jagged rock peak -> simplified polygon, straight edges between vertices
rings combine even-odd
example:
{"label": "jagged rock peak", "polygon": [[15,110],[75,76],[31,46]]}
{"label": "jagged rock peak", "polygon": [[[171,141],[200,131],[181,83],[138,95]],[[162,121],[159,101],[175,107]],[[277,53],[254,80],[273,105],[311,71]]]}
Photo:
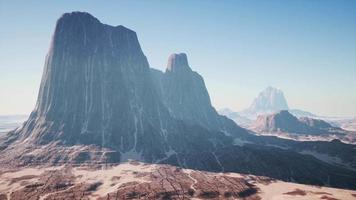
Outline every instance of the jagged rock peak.
{"label": "jagged rock peak", "polygon": [[[126,29],[126,30],[134,32],[134,31],[123,26],[122,25],[114,26],[101,23],[98,19],[89,13],[85,12],[78,11],[74,11],[72,12],[64,13],[57,21],[57,25],[61,23],[65,23],[69,24],[79,22],[85,23],[92,22],[90,23],[95,23],[107,26],[108,27],[120,29]],[[85,24],[87,25],[89,24]]]}
{"label": "jagged rock peak", "polygon": [[285,98],[282,90],[270,86],[266,88],[266,89],[259,93],[258,97],[256,98],[250,107],[249,110],[256,113],[270,113],[277,112],[281,110],[288,110],[289,108],[287,102]]}
{"label": "jagged rock peak", "polygon": [[271,93],[271,91],[276,92],[283,92],[281,90],[275,87],[269,86],[265,89],[265,93],[266,91],[270,91]]}
{"label": "jagged rock peak", "polygon": [[98,51],[106,51],[101,48],[103,47],[110,48],[117,52],[137,52],[142,54],[141,49],[136,32],[133,31],[121,25],[117,26],[113,26],[101,23],[99,20],[90,14],[85,12],[72,12],[63,14],[57,21],[54,34],[52,40],[50,49],[57,48],[65,49],[66,52],[69,49],[79,51],[96,53]]}
{"label": "jagged rock peak", "polygon": [[166,71],[172,71],[185,70],[190,69],[188,62],[187,55],[185,53],[181,53],[177,54],[175,53],[170,55],[168,60],[167,69]]}
{"label": "jagged rock peak", "polygon": [[68,21],[76,19],[76,20],[80,19],[83,20],[87,20],[94,21],[98,23],[100,23],[100,21],[89,13],[85,12],[75,11],[67,13],[62,14],[62,15],[57,21],[57,23],[63,21]]}
{"label": "jagged rock peak", "polygon": [[269,85],[266,89],[259,93],[261,94],[258,95],[263,96],[261,95],[269,97],[272,95],[279,95],[284,96],[283,91],[280,89],[270,86]]}

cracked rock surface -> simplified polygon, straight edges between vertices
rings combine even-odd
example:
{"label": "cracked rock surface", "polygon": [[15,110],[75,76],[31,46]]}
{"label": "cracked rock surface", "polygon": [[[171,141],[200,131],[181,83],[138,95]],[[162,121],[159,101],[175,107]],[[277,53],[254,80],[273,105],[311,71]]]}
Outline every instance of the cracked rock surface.
{"label": "cracked rock surface", "polygon": [[0,173],[0,200],[17,200],[26,199],[31,200],[78,199],[118,200],[116,199],[243,199],[250,200],[269,199],[276,196],[285,199],[301,197],[311,199],[329,198],[340,199],[351,199],[356,192],[348,190],[344,190],[309,186],[278,181],[267,177],[247,175],[232,173],[215,173],[179,168],[169,165],[147,164],[134,161],[130,161],[119,165],[110,166],[108,165],[87,165],[75,166],[67,165],[52,167],[41,167],[10,169],[2,169]]}

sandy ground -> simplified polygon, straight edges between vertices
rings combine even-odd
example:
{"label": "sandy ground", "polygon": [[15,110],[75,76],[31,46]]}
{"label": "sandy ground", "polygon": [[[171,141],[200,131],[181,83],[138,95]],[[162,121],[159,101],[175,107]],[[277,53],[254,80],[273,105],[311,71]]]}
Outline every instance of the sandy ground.
{"label": "sandy ground", "polygon": [[[256,189],[255,193],[244,199],[254,199],[281,200],[285,199],[298,200],[302,199],[309,200],[349,200],[356,199],[356,191],[306,185],[284,182],[262,177],[233,173],[219,173],[203,172],[187,169],[179,169],[175,167],[166,165],[147,164],[131,161],[116,166],[91,168],[83,166],[77,167],[70,166],[39,168],[31,168],[4,170],[0,171],[0,193],[8,199],[21,199],[21,195],[29,193],[36,194],[37,189],[32,191],[27,188],[29,184],[33,184],[42,181],[45,173],[57,171],[66,174],[71,178],[60,180],[71,180],[72,184],[62,189],[56,190],[43,189],[42,191],[47,191],[38,195],[36,199],[52,199],[54,195],[67,195],[68,199],[80,199],[74,196],[76,195],[68,196],[76,190],[82,190],[79,186],[84,183],[88,185],[93,185],[100,183],[94,190],[86,193],[85,199],[97,199],[101,197],[105,199],[110,194],[115,194],[120,188],[129,192],[131,188],[124,186],[135,183],[135,188],[142,188],[142,184],[150,184],[156,188],[161,187],[166,191],[172,187],[177,191],[177,183],[173,182],[178,180],[179,184],[187,184],[185,186],[196,193],[187,199],[206,199],[200,194],[206,189],[216,188],[221,189],[220,194],[210,199],[225,199],[223,195],[224,188],[235,187],[240,184],[242,189],[247,187],[246,182]],[[152,184],[152,176],[157,176],[162,175],[158,183]],[[15,191],[26,191],[14,196],[9,195]],[[223,184],[225,179],[231,177],[230,181]],[[53,184],[49,187],[54,188]],[[234,198],[225,198],[228,199],[236,199]],[[164,175],[160,173],[166,172]],[[165,185],[164,180],[167,180]]]}
{"label": "sandy ground", "polygon": [[115,191],[118,186],[122,185],[122,184],[135,181],[140,183],[144,182],[148,182],[150,180],[145,180],[145,177],[139,178],[135,176],[136,172],[152,172],[157,167],[154,165],[145,165],[141,163],[133,164],[128,163],[124,163],[117,166],[108,168],[104,168],[97,170],[88,170],[84,168],[74,168],[73,172],[76,177],[78,177],[76,181],[78,183],[84,182],[88,183],[92,183],[99,182],[103,183],[98,189],[98,190],[92,193],[92,196],[103,196],[107,194]]}
{"label": "sandy ground", "polygon": [[295,200],[319,200],[323,199],[330,200],[337,200],[335,199],[344,200],[349,200],[356,199],[356,191],[346,190],[333,188],[312,186],[308,185],[299,184],[277,181],[266,185],[257,183],[256,186],[261,189],[260,196],[262,199],[271,200],[282,200],[286,199]]}

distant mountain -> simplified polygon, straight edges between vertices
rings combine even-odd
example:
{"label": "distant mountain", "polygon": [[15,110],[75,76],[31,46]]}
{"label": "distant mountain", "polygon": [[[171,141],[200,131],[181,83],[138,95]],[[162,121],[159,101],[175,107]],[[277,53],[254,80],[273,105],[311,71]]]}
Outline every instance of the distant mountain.
{"label": "distant mountain", "polygon": [[250,107],[242,111],[238,112],[239,115],[243,117],[247,118],[251,120],[256,120],[259,115],[263,115],[272,114],[278,112],[282,110],[287,110],[295,116],[300,117],[302,117],[321,118],[316,115],[310,112],[301,110],[299,109],[290,109],[288,105],[287,101],[282,90],[272,87],[267,87],[266,89],[259,93],[257,97],[254,100]]}
{"label": "distant mountain", "polygon": [[279,89],[272,87],[267,87],[266,89],[259,93],[252,103],[249,108],[239,113],[243,116],[254,119],[255,118],[259,115],[262,114],[269,114],[277,112],[281,110],[288,110],[289,108],[287,104],[287,102],[282,91]]}

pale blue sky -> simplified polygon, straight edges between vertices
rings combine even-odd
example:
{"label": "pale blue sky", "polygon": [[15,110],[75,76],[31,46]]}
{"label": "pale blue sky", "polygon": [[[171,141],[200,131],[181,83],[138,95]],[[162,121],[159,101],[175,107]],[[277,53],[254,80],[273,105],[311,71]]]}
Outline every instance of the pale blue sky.
{"label": "pale blue sky", "polygon": [[242,1],[94,1],[32,1],[0,0],[0,114],[28,114],[33,108],[36,100],[45,57],[54,28],[56,19],[64,12],[77,11],[87,11],[104,23],[115,25],[123,25],[137,32],[141,45],[152,67],[164,70],[169,54],[176,52],[186,52],[192,69],[200,73],[204,78],[214,105],[218,108],[229,107],[235,110],[240,110],[249,106],[255,96],[267,86],[274,86],[283,90],[291,108],[298,108],[322,115],[339,116],[356,116],[356,0],[336,0]]}

